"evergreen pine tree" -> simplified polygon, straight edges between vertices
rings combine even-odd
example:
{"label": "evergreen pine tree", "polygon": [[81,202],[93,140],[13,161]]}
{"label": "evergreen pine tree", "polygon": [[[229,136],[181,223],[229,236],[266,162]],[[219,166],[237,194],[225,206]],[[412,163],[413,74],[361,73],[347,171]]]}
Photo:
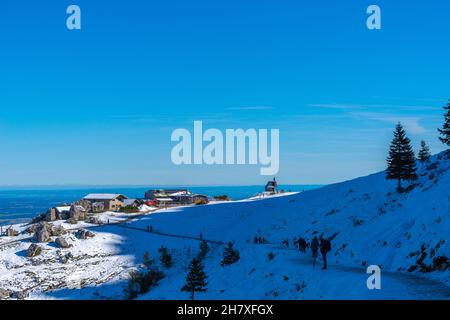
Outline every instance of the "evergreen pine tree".
{"label": "evergreen pine tree", "polygon": [[200,244],[200,251],[198,257],[201,260],[203,260],[206,256],[209,251],[209,248],[208,243],[204,240],[202,240]]}
{"label": "evergreen pine tree", "polygon": [[421,143],[421,148],[418,154],[418,158],[419,160],[422,164],[426,162],[430,159],[431,156],[429,148],[425,142],[425,141],[422,140]]}
{"label": "evergreen pine tree", "polygon": [[223,261],[222,259],[221,266],[223,266],[230,265],[236,262],[240,259],[240,255],[238,251],[233,248],[233,246],[232,242],[229,242],[227,246],[224,250],[223,257]]}
{"label": "evergreen pine tree", "polygon": [[438,129],[439,133],[440,133],[441,137],[439,137],[440,141],[448,146],[450,146],[450,99],[448,103],[444,108],[445,111],[446,109],[446,113],[444,116],[444,123],[442,129]]}
{"label": "evergreen pine tree", "polygon": [[195,300],[194,299],[195,292],[206,292],[207,281],[206,283],[207,276],[204,270],[204,266],[198,258],[194,258],[190,263],[188,275],[186,277],[186,282],[181,291],[191,292],[191,300]]}
{"label": "evergreen pine tree", "polygon": [[167,268],[170,268],[173,264],[172,257],[168,251],[169,250],[165,247],[163,246],[159,248],[160,258],[161,263]]}
{"label": "evergreen pine tree", "polygon": [[409,139],[406,135],[405,131],[400,123],[398,123],[394,132],[394,137],[391,143],[387,162],[386,179],[398,180],[398,191],[402,192],[401,180],[417,180],[415,156]]}

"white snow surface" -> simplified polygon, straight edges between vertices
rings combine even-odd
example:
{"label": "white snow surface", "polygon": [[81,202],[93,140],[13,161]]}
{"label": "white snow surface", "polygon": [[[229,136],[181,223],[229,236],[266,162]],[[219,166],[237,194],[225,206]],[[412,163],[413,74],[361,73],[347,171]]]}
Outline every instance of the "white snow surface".
{"label": "white snow surface", "polygon": [[[433,265],[433,258],[441,256],[450,257],[450,153],[439,153],[427,164],[419,167],[417,186],[410,191],[398,194],[395,181],[387,181],[383,172],[309,191],[240,201],[216,202],[206,205],[162,209],[150,214],[134,214],[106,213],[99,216],[102,221],[109,221],[111,225],[95,226],[82,223],[76,226],[91,229],[97,236],[86,240],[78,240],[73,234],[65,236],[74,247],[60,250],[53,242],[43,245],[44,253],[35,258],[27,258],[25,252],[31,242],[27,239],[11,243],[26,236],[0,238],[0,288],[16,291],[26,290],[30,299],[123,299],[130,270],[142,268],[142,256],[147,250],[152,258],[158,260],[158,248],[165,245],[173,256],[174,264],[169,270],[156,263],[166,275],[159,285],[138,299],[187,299],[189,294],[180,290],[184,283],[189,262],[198,252],[199,244],[198,237],[219,242],[210,244],[210,251],[204,261],[208,284],[207,292],[196,294],[199,299],[450,299],[450,269],[443,271],[420,272],[416,262],[424,253],[423,265]],[[329,257],[329,269],[323,272],[318,265],[313,269],[310,253],[302,254],[292,246],[292,238],[302,236],[308,240],[323,233],[325,237],[334,236]],[[220,266],[224,244],[231,240],[240,253],[241,259],[235,264],[225,267]],[[369,290],[366,285],[368,265],[379,265],[382,271],[382,290]],[[262,245],[253,244],[253,238],[260,233],[269,243]],[[70,252],[74,256],[65,263],[60,258]],[[290,240],[290,247],[286,248],[280,245],[286,239]],[[24,226],[16,225],[16,230],[24,230]],[[270,252],[275,256],[271,261],[267,256]],[[75,227],[64,222],[66,229]],[[127,220],[126,224],[112,224]],[[146,232],[150,226],[154,232]]]}

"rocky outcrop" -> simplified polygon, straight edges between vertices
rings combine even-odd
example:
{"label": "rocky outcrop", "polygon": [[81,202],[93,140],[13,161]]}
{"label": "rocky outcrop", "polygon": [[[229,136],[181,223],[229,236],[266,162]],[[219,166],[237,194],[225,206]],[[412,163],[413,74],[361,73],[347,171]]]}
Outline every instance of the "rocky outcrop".
{"label": "rocky outcrop", "polygon": [[57,211],[57,219],[60,220],[67,220],[70,216],[70,215],[69,211]]}
{"label": "rocky outcrop", "polygon": [[76,236],[78,238],[84,240],[88,238],[94,237],[95,235],[94,233],[88,230],[81,229],[77,231]]}
{"label": "rocky outcrop", "polygon": [[104,212],[105,210],[105,204],[102,202],[96,202],[92,204],[92,206],[91,210],[93,213],[97,213]]}
{"label": "rocky outcrop", "polygon": [[70,209],[70,213],[69,215],[70,219],[73,219],[78,221],[81,220],[85,220],[86,218],[86,210],[83,206],[77,205],[72,205]]}
{"label": "rocky outcrop", "polygon": [[59,257],[59,261],[64,264],[68,263],[69,261],[74,259],[74,257],[72,253],[70,252],[68,252],[64,254],[63,255],[61,251],[58,252]]}
{"label": "rocky outcrop", "polygon": [[50,222],[57,220],[57,212],[56,208],[50,208],[47,212],[46,214],[45,221]]}
{"label": "rocky outcrop", "polygon": [[78,220],[74,218],[69,218],[67,221],[67,223],[72,224],[77,224],[78,222]]}
{"label": "rocky outcrop", "polygon": [[51,225],[46,222],[40,222],[37,226],[34,235],[34,240],[38,242],[49,242],[50,240],[51,232],[52,228]]}
{"label": "rocky outcrop", "polygon": [[58,237],[55,241],[56,244],[60,247],[66,249],[64,248],[68,248],[72,247],[72,245],[68,243],[66,239],[62,237]]}
{"label": "rocky outcrop", "polygon": [[66,234],[66,231],[62,225],[57,225],[59,226],[54,226],[52,227],[50,233],[51,231],[51,236],[60,236]]}
{"label": "rocky outcrop", "polygon": [[42,248],[39,245],[35,244],[31,244],[27,250],[27,256],[30,257],[34,257],[38,255],[42,252]]}
{"label": "rocky outcrop", "polygon": [[0,300],[4,300],[9,298],[11,296],[11,292],[8,290],[1,288],[0,289]]}
{"label": "rocky outcrop", "polygon": [[85,221],[92,224],[100,224],[101,222],[99,218],[94,216],[90,216],[92,217],[87,217],[89,218]]}
{"label": "rocky outcrop", "polygon": [[12,296],[14,296],[12,297],[18,300],[23,300],[27,298],[28,296],[28,292],[24,291],[16,291],[18,292],[14,292]]}
{"label": "rocky outcrop", "polygon": [[32,224],[27,228],[23,231],[23,233],[32,234],[34,234],[37,228],[37,223],[33,223],[35,224]]}
{"label": "rocky outcrop", "polygon": [[84,208],[85,212],[91,212],[92,210],[92,205],[90,201],[82,199],[74,203],[75,206],[82,206],[80,207]]}

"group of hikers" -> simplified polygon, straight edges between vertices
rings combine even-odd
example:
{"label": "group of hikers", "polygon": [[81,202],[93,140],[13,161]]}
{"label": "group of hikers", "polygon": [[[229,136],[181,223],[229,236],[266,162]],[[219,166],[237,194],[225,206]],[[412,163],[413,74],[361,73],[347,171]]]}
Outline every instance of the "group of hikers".
{"label": "group of hikers", "polygon": [[317,259],[319,250],[321,254],[323,263],[323,270],[327,269],[327,253],[331,251],[331,240],[326,238],[321,235],[320,237],[314,236],[314,237],[309,245],[306,240],[302,237],[294,240],[294,244],[298,246],[299,251],[305,254],[307,249],[309,246],[312,252],[313,263],[314,267]]}

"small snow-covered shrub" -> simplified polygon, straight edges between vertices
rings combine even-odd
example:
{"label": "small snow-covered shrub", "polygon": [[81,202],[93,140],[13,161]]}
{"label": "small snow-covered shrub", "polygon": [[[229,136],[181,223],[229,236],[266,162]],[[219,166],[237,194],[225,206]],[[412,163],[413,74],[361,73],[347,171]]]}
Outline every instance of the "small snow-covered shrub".
{"label": "small snow-covered shrub", "polygon": [[223,256],[223,260],[221,262],[221,266],[227,266],[235,263],[240,260],[240,256],[239,252],[235,249],[234,250],[232,242],[229,242],[227,246],[224,250]]}

